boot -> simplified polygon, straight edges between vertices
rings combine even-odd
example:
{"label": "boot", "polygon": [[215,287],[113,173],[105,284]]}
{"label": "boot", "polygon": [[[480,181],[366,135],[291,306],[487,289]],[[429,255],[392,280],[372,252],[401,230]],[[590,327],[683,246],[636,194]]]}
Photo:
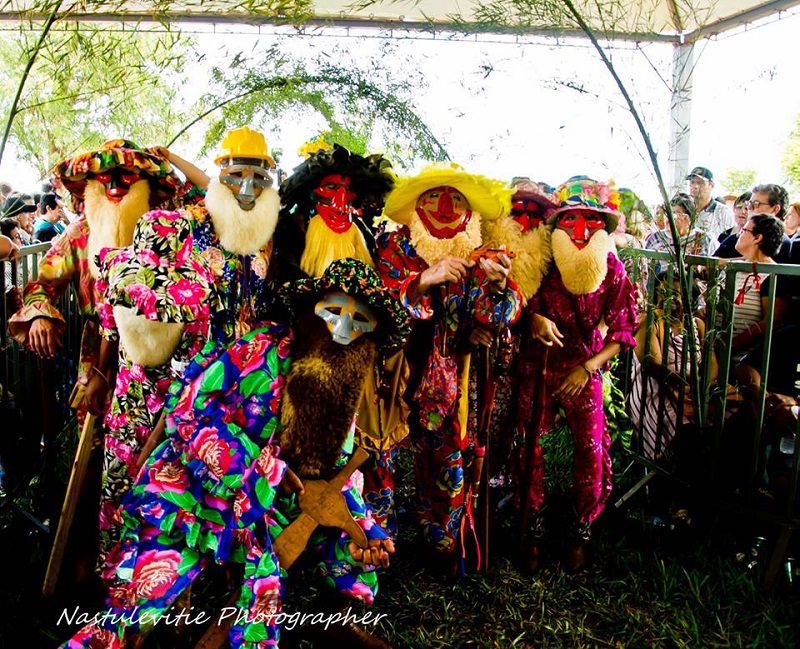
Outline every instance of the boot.
{"label": "boot", "polygon": [[589,523],[577,524],[574,534],[573,539],[569,545],[564,560],[564,567],[568,572],[575,573],[581,570],[586,564],[588,557],[588,548],[591,532]]}
{"label": "boot", "polygon": [[533,517],[530,528],[525,536],[521,549],[520,556],[522,567],[528,574],[534,574],[540,569],[543,558],[543,542],[545,534],[545,529],[543,512],[540,512]]}

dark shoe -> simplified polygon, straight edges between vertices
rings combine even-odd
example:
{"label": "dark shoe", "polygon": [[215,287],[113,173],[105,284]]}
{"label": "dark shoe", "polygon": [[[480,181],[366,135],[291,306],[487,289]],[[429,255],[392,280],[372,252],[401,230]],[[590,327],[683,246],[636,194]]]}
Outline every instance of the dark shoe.
{"label": "dark shoe", "polygon": [[458,579],[462,576],[461,559],[457,552],[454,552],[446,554],[441,554],[442,567],[445,578],[450,581],[454,581]]}
{"label": "dark shoe", "polygon": [[533,574],[537,572],[541,566],[542,558],[542,549],[541,544],[538,539],[531,539],[525,543],[522,551],[522,555],[521,559],[524,570],[530,574]]}
{"label": "dark shoe", "polygon": [[564,566],[567,571],[573,573],[580,571],[584,566],[587,560],[588,552],[588,541],[583,539],[576,539],[569,547],[564,559]]}

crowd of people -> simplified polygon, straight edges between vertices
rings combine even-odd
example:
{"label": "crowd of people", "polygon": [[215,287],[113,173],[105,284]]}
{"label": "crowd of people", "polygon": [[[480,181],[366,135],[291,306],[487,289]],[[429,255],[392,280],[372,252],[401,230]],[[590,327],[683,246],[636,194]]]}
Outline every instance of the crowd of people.
{"label": "crowd of people", "polygon": [[[659,368],[682,404],[665,412],[671,427],[647,416],[643,433],[652,447],[676,436],[676,421],[692,417],[684,384],[698,364],[686,360],[682,310],[674,305],[646,342],[635,290],[616,249],[633,246],[675,251],[660,209],[645,240],[632,231],[644,206],[611,184],[576,175],[555,188],[520,176],[509,183],[470,173],[457,164],[431,165],[412,176],[398,176],[383,155],[360,156],[336,144],[305,149],[308,157],[275,188],[273,159],[263,134],[246,127],[228,132],[220,145],[213,177],[160,146],[148,150],[118,139],[57,164],[52,187],[38,199],[14,193],[3,199],[3,230],[10,259],[28,242],[53,240],[8,327],[15,339],[44,359],[57,355],[65,323],[55,301],[73,284],[85,324],[79,362],[79,423],[99,421],[104,446],[97,565],[111,615],[81,628],[64,647],[119,647],[174,603],[210,561],[245,565],[238,606],[248,614],[230,627],[232,647],[274,647],[280,636],[281,599],[292,563],[301,553],[332,594],[329,605],[339,611],[351,598],[370,604],[377,593],[378,571],[388,568],[397,536],[393,481],[400,447],[411,448],[417,511],[427,565],[448,580],[463,575],[489,440],[505,439],[520,521],[519,559],[533,573],[546,561],[545,539],[561,536],[565,569],[578,572],[586,563],[592,527],[612,492],[610,441],[603,403],[603,373],[618,353],[636,348],[641,382],[658,391]],[[687,177],[689,192],[677,194],[669,203],[684,253],[736,257],[761,263],[793,260],[791,240],[800,217],[778,185],[758,185],[731,208],[713,199],[713,174],[698,166]],[[574,500],[568,530],[549,530],[542,441],[561,411],[572,435]],[[733,340],[743,362],[756,369],[768,278],[756,274],[742,280]],[[348,646],[387,646],[356,626],[326,629]],[[315,530],[300,531],[323,493],[330,511]],[[774,324],[783,331],[794,320],[776,304]],[[784,285],[778,295],[789,303],[794,293]],[[742,372],[736,376],[753,384],[759,377]],[[702,320],[697,318],[696,343],[703,338]],[[662,357],[666,337],[672,351]]]}

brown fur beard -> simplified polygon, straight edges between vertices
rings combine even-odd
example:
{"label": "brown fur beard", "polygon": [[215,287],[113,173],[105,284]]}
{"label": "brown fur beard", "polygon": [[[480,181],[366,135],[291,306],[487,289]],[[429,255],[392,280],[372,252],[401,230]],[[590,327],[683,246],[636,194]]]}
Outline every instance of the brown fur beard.
{"label": "brown fur beard", "polygon": [[334,342],[324,322],[313,313],[301,318],[295,331],[296,340],[281,406],[282,430],[280,436],[281,456],[298,476],[309,478],[327,478],[334,473],[334,466],[352,424],[364,387],[367,372],[373,369],[375,354],[375,342],[365,335],[346,346]]}
{"label": "brown fur beard", "polygon": [[139,218],[150,210],[150,186],[147,180],[139,180],[131,186],[128,192],[119,203],[113,203],[106,197],[104,184],[92,179],[87,181],[85,192],[85,212],[89,228],[88,247],[90,272],[96,279],[100,274],[95,262],[95,258],[103,248],[110,247],[117,248],[132,245],[134,229]]}

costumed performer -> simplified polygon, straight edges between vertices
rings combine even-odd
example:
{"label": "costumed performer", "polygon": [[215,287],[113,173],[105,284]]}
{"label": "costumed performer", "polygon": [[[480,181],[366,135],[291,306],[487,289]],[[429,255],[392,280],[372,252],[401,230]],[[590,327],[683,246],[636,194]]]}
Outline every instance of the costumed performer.
{"label": "costumed performer", "polygon": [[[300,149],[309,155],[292,173],[281,186],[282,210],[275,236],[275,255],[280,266],[280,277],[320,276],[333,260],[355,257],[373,268],[375,251],[374,220],[381,213],[386,195],[395,183],[389,160],[378,154],[361,156],[319,137]],[[408,433],[406,421],[408,410],[401,396],[406,386],[408,369],[401,351],[384,348],[376,359],[374,372],[368,373],[363,398],[358,410],[356,444],[370,451],[370,459],[362,468],[365,481],[364,496],[380,525],[395,539],[398,531],[394,502],[394,470],[399,450],[397,445]]]}
{"label": "costumed performer", "polygon": [[603,405],[602,371],[610,360],[622,350],[633,348],[636,324],[635,291],[613,249],[610,235],[617,226],[618,197],[612,185],[602,183],[577,175],[561,185],[556,194],[559,206],[547,219],[552,231],[553,263],[538,292],[529,301],[531,337],[540,344],[520,359],[519,428],[525,431],[522,484],[523,561],[531,571],[539,568],[544,537],[544,462],[540,438],[553,428],[558,409],[563,408],[573,441],[573,487],[575,502],[574,523],[566,550],[565,565],[569,570],[579,570],[585,563],[592,524],[602,511],[612,489],[611,476],[610,442]]}
{"label": "costumed performer", "polygon": [[138,455],[160,416],[169,385],[181,376],[184,366],[202,347],[208,337],[210,314],[216,307],[214,277],[194,249],[190,223],[180,211],[155,210],[147,213],[137,221],[132,245],[125,248],[107,248],[101,251],[99,259],[100,276],[96,286],[106,295],[100,309],[101,334],[110,341],[119,342],[118,370],[111,400],[105,419],[104,454],[99,517],[100,543],[98,566],[102,576],[107,554],[119,541],[121,521],[117,507],[136,476]]}
{"label": "costumed performer", "polygon": [[516,284],[508,279],[511,260],[503,253],[495,261],[484,258],[476,264],[470,259],[474,250],[482,245],[481,222],[499,218],[509,211],[511,190],[501,182],[468,173],[457,164],[427,166],[419,175],[399,179],[387,199],[383,214],[400,227],[378,237],[381,277],[412,316],[413,325],[406,352],[411,372],[405,396],[410,408],[409,424],[417,499],[417,517],[430,550],[433,565],[452,578],[461,573],[460,555],[457,551],[465,500],[463,452],[467,449],[467,387],[469,359],[467,336],[474,325],[493,331],[502,323],[511,324],[519,317],[522,299]]}
{"label": "costumed performer", "polygon": [[[130,631],[146,631],[210,561],[244,563],[244,580],[238,605],[248,616],[237,618],[230,630],[231,647],[264,648],[278,645],[280,627],[277,620],[286,576],[273,550],[273,542],[300,513],[296,495],[277,491],[283,480],[295,490],[302,489],[302,480],[314,477],[327,479],[347,462],[352,451],[354,416],[365,374],[378,345],[397,345],[407,332],[408,319],[371,269],[355,259],[332,263],[323,277],[288,283],[280,290],[296,323],[294,333],[284,325],[268,323],[225,347],[210,341],[185,371],[183,381],[172,383],[166,405],[167,439],[151,454],[123,503],[124,530],[115,579],[107,601],[109,614],[82,628],[64,647],[122,647]],[[355,545],[343,530],[317,527],[308,544],[323,582],[345,595],[370,604],[377,590],[377,566],[387,566],[394,546],[371,517],[359,494],[360,480],[357,470],[341,489],[346,505],[367,539],[367,549]],[[328,630],[339,646],[387,646],[352,625],[331,625]]]}

